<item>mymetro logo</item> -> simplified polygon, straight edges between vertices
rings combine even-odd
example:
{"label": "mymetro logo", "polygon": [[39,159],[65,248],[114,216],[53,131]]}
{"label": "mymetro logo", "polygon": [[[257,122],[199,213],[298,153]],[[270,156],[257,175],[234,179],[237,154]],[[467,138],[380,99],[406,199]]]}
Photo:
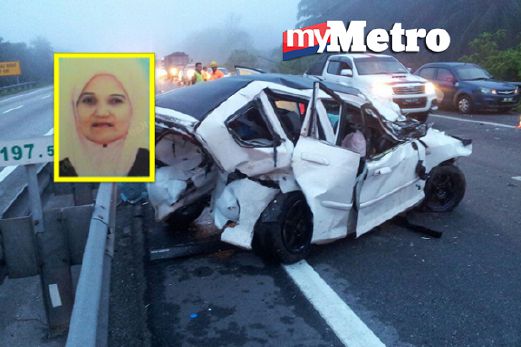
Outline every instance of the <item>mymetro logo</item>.
{"label": "mymetro logo", "polygon": [[432,29],[428,31],[424,28],[414,29],[403,29],[401,23],[395,23],[390,30],[382,29],[372,29],[366,34],[366,21],[350,21],[347,29],[342,21],[329,21],[297,29],[293,29],[283,32],[283,60],[288,60],[312,54],[327,52],[369,52],[380,53],[390,48],[394,52],[420,52],[418,41],[424,40],[425,47],[432,52],[443,52],[449,47],[451,39],[447,31],[439,28]]}

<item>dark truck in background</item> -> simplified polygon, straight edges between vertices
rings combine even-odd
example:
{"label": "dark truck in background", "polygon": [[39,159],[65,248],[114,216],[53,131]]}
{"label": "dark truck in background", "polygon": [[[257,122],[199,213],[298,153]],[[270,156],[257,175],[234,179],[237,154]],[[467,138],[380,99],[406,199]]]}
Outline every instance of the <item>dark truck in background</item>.
{"label": "dark truck in background", "polygon": [[190,61],[188,54],[181,52],[174,52],[162,58],[163,66],[166,72],[167,78],[173,83],[180,83],[183,79],[183,71],[185,67]]}

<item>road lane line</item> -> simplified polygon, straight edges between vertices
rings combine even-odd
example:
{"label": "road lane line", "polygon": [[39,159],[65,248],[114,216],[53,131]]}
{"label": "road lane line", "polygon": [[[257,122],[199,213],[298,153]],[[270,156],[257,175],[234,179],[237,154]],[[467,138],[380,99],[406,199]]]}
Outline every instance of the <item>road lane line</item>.
{"label": "road lane line", "polygon": [[0,99],[0,103],[4,102],[18,98],[34,94],[40,92],[41,92],[49,88],[52,88],[52,86],[47,87],[43,88],[42,88],[31,92],[17,95],[12,96],[4,99]]}
{"label": "road lane line", "polygon": [[519,181],[521,181],[521,176],[516,176],[512,177],[512,179]]}
{"label": "road lane line", "polygon": [[365,324],[319,275],[307,262],[303,260],[295,264],[283,266],[285,270],[304,295],[311,303],[334,332],[344,345],[352,347],[381,346],[385,346],[382,342]]}
{"label": "road lane line", "polygon": [[12,108],[9,109],[3,112],[3,114],[5,114],[14,110],[16,110],[21,108],[25,105],[19,105],[19,106]]}
{"label": "road lane line", "polygon": [[9,166],[5,167],[1,172],[0,170],[0,182],[1,182],[15,170],[18,166],[16,165],[12,166]]}
{"label": "road lane line", "polygon": [[40,98],[40,99],[44,99],[48,98],[53,94],[49,94],[47,95],[46,95]]}
{"label": "road lane line", "polygon": [[474,120],[462,119],[454,117],[441,115],[437,114],[432,114],[428,115],[431,117],[435,117],[452,120],[456,121],[472,123],[483,124],[499,127],[510,128],[516,128],[516,126],[486,121],[478,121]]}
{"label": "road lane line", "polygon": [[51,303],[53,307],[54,308],[62,306],[62,302],[58,286],[58,284],[50,284],[48,285],[50,300],[51,298]]}
{"label": "road lane line", "polygon": [[21,97],[30,95],[36,93],[44,91],[44,90],[49,88],[53,88],[53,86],[51,86],[47,87],[41,88],[31,92],[23,94],[17,95],[12,96],[4,99],[0,99],[0,103],[1,103],[14,99]]}
{"label": "road lane line", "polygon": [[[4,181],[6,177],[7,177],[14,171],[15,171],[18,166],[19,165],[15,165],[11,166],[8,166],[1,170],[0,173],[0,183]],[[47,136],[53,134],[53,129],[52,127],[49,131],[44,134],[44,136]]]}

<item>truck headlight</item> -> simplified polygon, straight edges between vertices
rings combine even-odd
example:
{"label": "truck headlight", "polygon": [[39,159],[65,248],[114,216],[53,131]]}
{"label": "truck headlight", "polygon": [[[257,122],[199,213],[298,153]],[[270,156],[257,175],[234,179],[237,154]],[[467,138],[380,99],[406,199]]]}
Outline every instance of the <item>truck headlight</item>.
{"label": "truck headlight", "polygon": [[431,95],[432,95],[436,94],[436,90],[434,84],[430,82],[427,82],[425,85],[425,93]]}
{"label": "truck headlight", "polygon": [[391,86],[383,83],[380,83],[373,85],[373,93],[378,96],[387,98],[392,97],[393,93],[393,90]]}
{"label": "truck headlight", "polygon": [[172,76],[176,76],[178,73],[178,69],[174,67],[173,66],[170,70],[170,75]]}

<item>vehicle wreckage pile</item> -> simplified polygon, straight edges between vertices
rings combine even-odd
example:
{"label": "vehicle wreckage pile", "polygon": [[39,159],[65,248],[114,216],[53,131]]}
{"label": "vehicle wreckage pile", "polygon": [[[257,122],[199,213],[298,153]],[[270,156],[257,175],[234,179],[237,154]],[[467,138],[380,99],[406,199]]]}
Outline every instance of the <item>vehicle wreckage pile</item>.
{"label": "vehicle wreckage pile", "polygon": [[402,115],[393,103],[370,99],[356,89],[307,77],[273,74],[238,76],[172,91],[159,96],[156,101],[156,182],[148,185],[149,198],[155,209],[156,219],[168,222],[179,229],[194,221],[206,206],[210,206],[215,226],[221,230],[221,240],[246,249],[253,248],[266,257],[287,263],[295,262],[307,256],[311,244],[327,243],[354,233],[359,236],[399,214],[416,206],[439,212],[452,210],[462,200],[465,189],[465,178],[454,162],[457,157],[470,155],[472,151],[471,141],[453,137]]}

